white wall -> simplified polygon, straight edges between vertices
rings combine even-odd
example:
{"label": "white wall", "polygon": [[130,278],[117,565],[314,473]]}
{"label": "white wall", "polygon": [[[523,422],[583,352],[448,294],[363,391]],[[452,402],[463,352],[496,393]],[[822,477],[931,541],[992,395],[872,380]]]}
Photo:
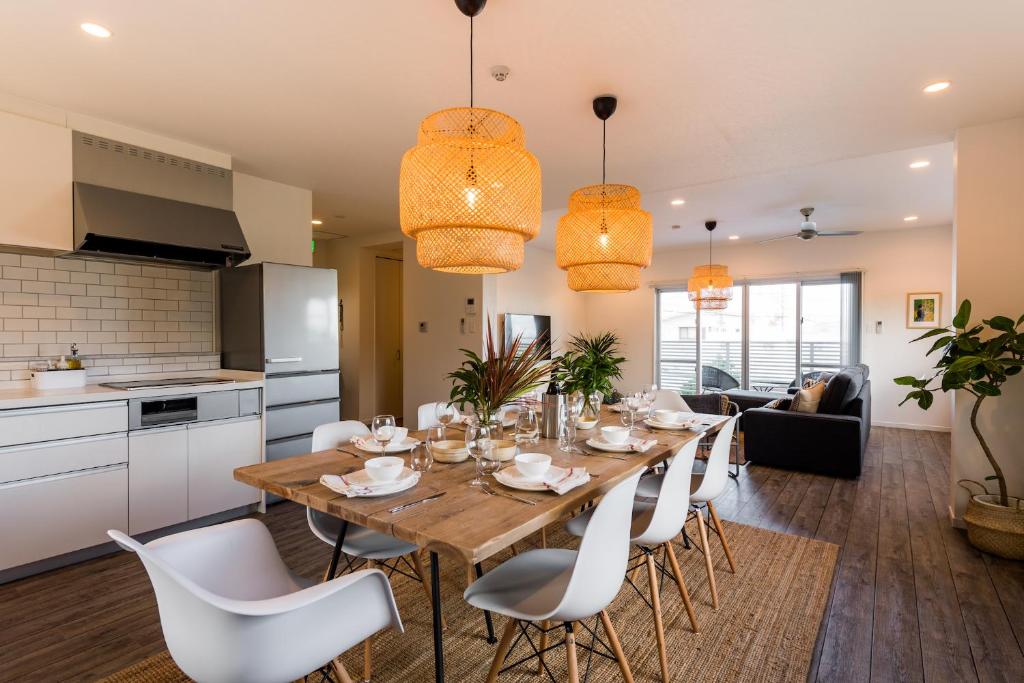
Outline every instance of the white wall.
{"label": "white wall", "polygon": [[523,267],[511,273],[484,276],[485,300],[485,313],[496,321],[505,313],[519,313],[551,316],[553,353],[560,354],[570,336],[587,330],[584,295],[570,290],[567,285],[565,272],[556,267],[554,253],[537,248],[527,246]]}
{"label": "white wall", "polygon": [[[932,364],[924,356],[923,344],[906,344],[921,332],[905,328],[905,296],[907,292],[936,291],[943,292],[943,321],[950,320],[952,274],[952,229],[947,226],[867,233],[856,237],[833,240],[820,239],[810,242],[782,241],[765,244],[718,244],[715,249],[716,261],[728,265],[734,279],[855,270],[864,270],[862,360],[871,367],[873,423],[947,429],[951,423],[951,403],[946,396],[937,396],[935,405],[927,413],[910,404],[897,407],[906,392],[892,383],[892,377],[924,374]],[[635,292],[608,295],[586,294],[586,321],[590,331],[613,329],[623,338],[626,358],[620,389],[637,388],[654,378],[655,291],[650,282],[683,284],[694,266],[707,260],[707,248],[655,252],[652,266],[643,272],[644,283]],[[882,334],[875,334],[875,321],[882,321]]]}
{"label": "white wall", "polygon": [[[971,299],[973,306],[972,320],[977,320],[999,314],[1017,318],[1024,312],[1024,288],[1017,260],[1024,251],[1024,118],[958,130],[956,138],[956,190],[955,231],[956,297]],[[979,426],[1004,472],[1010,494],[1024,497],[1024,459],[1021,455],[1021,443],[1024,439],[1024,377],[1017,375],[1004,385],[1002,397],[986,400],[979,414]],[[981,481],[992,472],[970,427],[969,419],[974,397],[964,393],[956,397],[956,411],[952,435],[951,497],[956,517],[961,517],[968,497],[954,482],[965,477]]]}
{"label": "white wall", "polygon": [[311,240],[312,232],[312,194],[310,190],[284,184],[236,172],[233,175],[234,207],[253,258],[246,263],[256,263],[264,261],[307,266],[312,264]]}

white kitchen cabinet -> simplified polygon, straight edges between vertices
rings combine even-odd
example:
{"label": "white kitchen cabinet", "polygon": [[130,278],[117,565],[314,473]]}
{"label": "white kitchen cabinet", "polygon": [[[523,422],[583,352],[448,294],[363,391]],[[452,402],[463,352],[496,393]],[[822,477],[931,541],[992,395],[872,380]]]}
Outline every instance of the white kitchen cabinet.
{"label": "white kitchen cabinet", "polygon": [[188,429],[183,425],[137,431],[129,433],[129,534],[137,534],[188,521],[189,451]]}
{"label": "white kitchen cabinet", "polygon": [[0,112],[0,183],[0,245],[64,252],[73,250],[72,187],[72,158],[71,129],[9,113]]}
{"label": "white kitchen cabinet", "polygon": [[107,401],[102,402],[4,410],[0,412],[0,447],[106,434],[127,432],[128,426],[128,405],[126,401]]}
{"label": "white kitchen cabinet", "polygon": [[236,481],[232,475],[235,468],[260,462],[262,439],[261,421],[259,415],[242,418],[217,421],[188,425],[188,518],[194,519],[215,513],[259,502],[261,493],[258,489]]}

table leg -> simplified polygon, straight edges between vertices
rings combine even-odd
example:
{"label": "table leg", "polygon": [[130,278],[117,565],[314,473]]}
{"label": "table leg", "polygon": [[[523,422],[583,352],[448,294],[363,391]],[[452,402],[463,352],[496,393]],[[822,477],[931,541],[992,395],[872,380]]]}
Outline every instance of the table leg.
{"label": "table leg", "polygon": [[332,556],[331,562],[326,575],[325,580],[330,580],[334,578],[337,569],[344,541],[347,532],[348,522],[342,519],[338,535]]}
{"label": "table leg", "polygon": [[[497,642],[497,638],[495,637],[491,613],[487,610],[484,610],[484,615],[487,632],[487,642],[490,644],[494,644]],[[475,570],[477,578],[482,577],[483,573],[482,566],[480,563],[475,563]]]}
{"label": "table leg", "polygon": [[443,637],[442,631],[441,616],[440,573],[438,556],[436,552],[430,551],[433,624],[434,658],[435,662],[435,683],[443,683],[445,679],[444,670]]}

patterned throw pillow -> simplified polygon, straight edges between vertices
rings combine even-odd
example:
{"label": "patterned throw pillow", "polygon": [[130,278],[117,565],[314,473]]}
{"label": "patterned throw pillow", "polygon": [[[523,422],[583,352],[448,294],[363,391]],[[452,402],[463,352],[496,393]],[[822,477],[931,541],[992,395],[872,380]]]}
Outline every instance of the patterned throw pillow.
{"label": "patterned throw pillow", "polygon": [[793,397],[789,410],[794,412],[813,413],[817,413],[818,409],[826,384],[824,381],[818,381],[810,386],[799,390]]}
{"label": "patterned throw pillow", "polygon": [[763,407],[767,408],[783,410],[788,410],[790,406],[791,400],[790,398],[780,398],[773,400],[763,406]]}

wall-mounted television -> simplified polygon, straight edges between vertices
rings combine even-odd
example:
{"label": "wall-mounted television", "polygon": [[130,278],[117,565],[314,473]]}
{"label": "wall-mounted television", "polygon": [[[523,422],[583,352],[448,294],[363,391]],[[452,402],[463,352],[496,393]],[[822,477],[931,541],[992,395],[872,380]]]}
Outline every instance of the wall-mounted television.
{"label": "wall-mounted television", "polygon": [[516,337],[521,334],[523,348],[543,334],[544,338],[542,342],[544,352],[543,359],[551,359],[551,317],[546,315],[539,315],[506,313],[503,317],[503,330],[505,345],[507,349]]}

